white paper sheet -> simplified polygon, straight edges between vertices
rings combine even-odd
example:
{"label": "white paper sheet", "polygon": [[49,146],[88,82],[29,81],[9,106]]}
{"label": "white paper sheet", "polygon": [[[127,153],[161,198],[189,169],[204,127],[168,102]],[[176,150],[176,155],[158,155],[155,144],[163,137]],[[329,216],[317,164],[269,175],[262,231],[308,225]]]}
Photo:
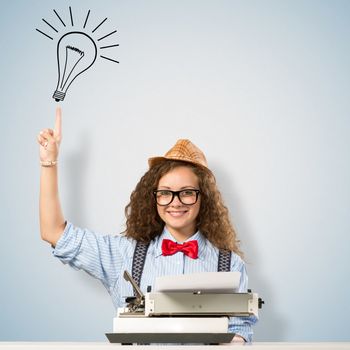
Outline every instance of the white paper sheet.
{"label": "white paper sheet", "polygon": [[165,276],[157,277],[155,283],[155,288],[154,292],[193,292],[200,291],[208,293],[231,293],[238,290],[240,281],[240,272],[203,272],[201,273],[197,273],[172,276]]}

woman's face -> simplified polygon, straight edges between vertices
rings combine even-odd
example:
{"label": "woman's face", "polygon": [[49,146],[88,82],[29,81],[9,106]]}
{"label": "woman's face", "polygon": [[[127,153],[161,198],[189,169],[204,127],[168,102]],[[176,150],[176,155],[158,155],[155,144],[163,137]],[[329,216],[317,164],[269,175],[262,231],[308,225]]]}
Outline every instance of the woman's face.
{"label": "woman's face", "polygon": [[[174,196],[173,200],[170,204],[162,206],[157,204],[158,214],[164,222],[167,229],[178,241],[184,241],[196,232],[196,218],[200,209],[200,194],[196,203],[191,205],[183,204],[180,200],[178,196]],[[157,190],[165,190],[178,191],[186,189],[194,189],[198,190],[199,188],[198,178],[189,167],[183,166],[179,166],[165,174],[159,181]],[[182,201],[186,202],[188,201],[185,197]],[[183,196],[187,196],[187,192],[185,192]]]}

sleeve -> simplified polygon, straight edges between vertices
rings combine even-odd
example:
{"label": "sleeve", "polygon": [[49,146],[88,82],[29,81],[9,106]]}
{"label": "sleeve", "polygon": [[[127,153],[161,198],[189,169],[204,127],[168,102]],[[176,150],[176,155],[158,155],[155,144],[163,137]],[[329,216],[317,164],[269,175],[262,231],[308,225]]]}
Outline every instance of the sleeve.
{"label": "sleeve", "polygon": [[[256,316],[248,316],[244,317],[229,317],[229,325],[228,330],[230,333],[234,333],[239,335],[243,337],[249,344],[252,340],[253,332],[252,326],[259,320]],[[240,283],[238,292],[243,293],[247,292],[248,286],[248,278],[245,266],[245,264],[242,259],[238,256],[232,253],[231,271],[237,271],[241,273]]]}
{"label": "sleeve", "polygon": [[71,223],[67,222],[65,229],[57,244],[53,251],[53,255],[61,260],[61,263],[68,264],[73,268],[77,270],[81,269],[99,280],[109,289],[114,285],[121,271],[124,256],[120,253],[125,250],[123,246],[127,243],[127,239],[122,236],[103,235],[97,234],[87,229],[83,229],[76,227]]}

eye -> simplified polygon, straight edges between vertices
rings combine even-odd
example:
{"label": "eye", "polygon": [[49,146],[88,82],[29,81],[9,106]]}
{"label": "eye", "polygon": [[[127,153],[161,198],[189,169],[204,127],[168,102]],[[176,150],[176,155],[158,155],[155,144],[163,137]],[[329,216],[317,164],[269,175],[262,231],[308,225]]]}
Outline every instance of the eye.
{"label": "eye", "polygon": [[172,192],[168,190],[160,190],[158,191],[157,192],[157,196],[171,196],[172,194]]}
{"label": "eye", "polygon": [[195,196],[196,192],[194,190],[188,189],[189,190],[185,190],[181,192],[182,196],[186,197]]}

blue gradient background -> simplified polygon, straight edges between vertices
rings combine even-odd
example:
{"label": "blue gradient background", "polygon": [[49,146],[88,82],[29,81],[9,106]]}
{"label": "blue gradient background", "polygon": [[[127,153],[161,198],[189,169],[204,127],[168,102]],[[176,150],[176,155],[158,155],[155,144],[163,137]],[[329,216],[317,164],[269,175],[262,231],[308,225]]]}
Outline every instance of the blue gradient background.
{"label": "blue gradient background", "polygon": [[56,9],[68,21],[70,4],[76,23],[83,23],[87,10],[91,8],[90,21],[97,24],[108,15],[103,33],[118,29],[118,34],[105,44],[119,43],[120,47],[109,51],[111,57],[120,60],[120,65],[100,59],[72,85],[63,104],[63,137],[59,167],[61,200],[65,217],[77,225],[105,233],[119,233],[124,227],[123,209],[135,184],[147,168],[146,158],[164,153],[179,138],[189,138],[205,152],[230,210],[245,252],[251,288],[262,295],[266,303],[255,331],[255,341],[349,341],[350,248],[350,162],[349,158],[350,136],[349,56],[350,1],[125,1],[17,1],[2,1],[0,16],[1,80],[1,168],[0,341],[105,341],[104,333],[111,330],[114,310],[108,294],[100,283],[81,272],[73,271],[51,256],[51,248],[39,238],[38,213],[39,174],[37,134],[42,128],[53,127],[55,104],[51,97],[56,85],[55,43],[36,32],[35,27],[51,32],[40,19],[44,18],[61,28],[52,10]]}

